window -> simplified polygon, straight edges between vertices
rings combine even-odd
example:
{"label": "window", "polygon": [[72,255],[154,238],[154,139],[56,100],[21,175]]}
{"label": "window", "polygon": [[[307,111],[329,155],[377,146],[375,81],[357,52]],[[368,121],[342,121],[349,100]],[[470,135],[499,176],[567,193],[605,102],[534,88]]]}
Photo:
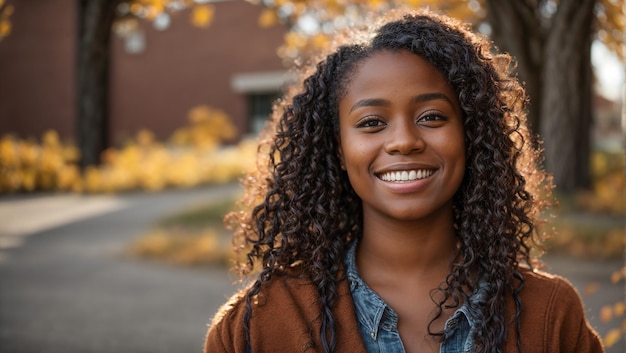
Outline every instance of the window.
{"label": "window", "polygon": [[272,110],[273,104],[279,96],[280,92],[274,92],[272,93],[252,93],[248,94],[248,131],[252,134],[258,134],[263,128]]}
{"label": "window", "polygon": [[280,97],[281,89],[287,84],[293,80],[293,75],[283,71],[272,71],[268,72],[264,72],[242,73],[234,75],[231,80],[231,85],[234,91],[246,96],[248,106],[247,123],[248,132],[251,134],[258,134],[263,128],[272,110],[273,104],[276,99]]}

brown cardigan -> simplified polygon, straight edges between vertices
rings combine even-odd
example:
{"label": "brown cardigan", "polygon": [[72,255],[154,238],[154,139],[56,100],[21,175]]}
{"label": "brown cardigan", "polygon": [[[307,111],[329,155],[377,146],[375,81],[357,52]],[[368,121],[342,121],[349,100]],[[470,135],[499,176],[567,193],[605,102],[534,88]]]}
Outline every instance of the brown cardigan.
{"label": "brown cardigan", "polygon": [[[570,283],[560,277],[542,273],[522,270],[526,282],[521,294],[523,309],[521,320],[521,338],[523,353],[546,352],[577,352],[592,353],[604,351],[599,338],[586,320],[582,303],[577,293]],[[252,353],[273,352],[322,352],[318,335],[320,309],[316,289],[308,280],[282,277],[276,277],[263,287],[260,294],[254,303],[250,325]],[[207,334],[204,353],[246,353],[244,328],[245,300],[244,291],[231,298],[215,316]],[[347,280],[343,280],[338,286],[339,300],[333,312],[335,318],[337,344],[335,352],[348,353],[366,353],[358,330],[356,316]],[[508,327],[508,336],[505,346],[505,352],[517,352],[515,330],[512,322]],[[506,318],[511,318],[515,312],[513,301],[509,299]]]}

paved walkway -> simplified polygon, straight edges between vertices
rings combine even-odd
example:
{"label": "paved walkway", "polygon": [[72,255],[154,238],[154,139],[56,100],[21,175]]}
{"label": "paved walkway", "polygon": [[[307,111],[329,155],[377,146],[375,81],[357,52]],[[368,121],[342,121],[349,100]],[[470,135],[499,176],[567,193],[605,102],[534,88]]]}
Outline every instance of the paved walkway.
{"label": "paved walkway", "polygon": [[[214,312],[235,289],[232,278],[222,269],[189,269],[130,258],[124,252],[128,244],[142,234],[160,217],[209,200],[217,201],[241,190],[235,185],[148,194],[137,193],[117,196],[45,195],[0,198],[0,283],[0,351],[19,353],[42,352],[199,352],[207,323]],[[624,299],[624,286],[610,283],[610,275],[624,265],[622,261],[583,261],[566,257],[547,256],[545,260],[550,271],[568,277],[582,294],[592,323],[602,335],[621,323],[621,318],[604,324],[598,316],[602,307]],[[623,340],[607,352],[614,353],[626,351]]]}
{"label": "paved walkway", "polygon": [[4,261],[0,263],[0,352],[21,353],[47,352],[70,353],[85,353],[126,352],[133,353],[200,352],[207,325],[212,315],[235,289],[232,277],[223,269],[191,269],[135,259],[124,254],[128,244],[142,235],[161,217],[212,200],[217,201],[240,190],[238,186],[229,186],[165,192],[155,194],[127,194],[120,196],[52,196],[0,199],[0,211],[4,220],[0,224],[0,233],[3,239],[21,239],[9,242],[12,247],[3,249]]}
{"label": "paved walkway", "polygon": [[0,260],[2,260],[2,250],[20,246],[27,236],[53,228],[124,208],[126,204],[122,198],[113,196],[86,196],[75,194],[66,194],[58,195],[48,194],[46,195],[32,195],[20,197],[11,196],[0,199]]}

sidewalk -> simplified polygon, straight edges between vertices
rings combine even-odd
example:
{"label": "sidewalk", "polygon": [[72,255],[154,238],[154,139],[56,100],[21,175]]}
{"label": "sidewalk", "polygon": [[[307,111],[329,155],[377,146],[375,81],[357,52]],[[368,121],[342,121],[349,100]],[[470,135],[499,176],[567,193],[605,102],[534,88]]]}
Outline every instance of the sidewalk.
{"label": "sidewalk", "polygon": [[3,239],[14,237],[24,240],[20,246],[4,249],[5,259],[0,265],[0,351],[16,353],[53,352],[73,353],[142,352],[160,353],[179,352],[200,352],[207,325],[215,311],[235,289],[232,277],[223,269],[178,267],[156,262],[137,259],[127,255],[128,245],[142,235],[162,217],[187,208],[222,199],[240,190],[235,184],[215,187],[163,191],[158,193],[129,193],[113,196],[43,195],[0,199]]}
{"label": "sidewalk", "polygon": [[122,198],[114,196],[89,196],[74,194],[42,194],[38,195],[4,196],[0,198],[0,261],[3,260],[2,250],[22,245],[26,236],[52,228],[79,221],[84,219],[124,208],[126,204]]}

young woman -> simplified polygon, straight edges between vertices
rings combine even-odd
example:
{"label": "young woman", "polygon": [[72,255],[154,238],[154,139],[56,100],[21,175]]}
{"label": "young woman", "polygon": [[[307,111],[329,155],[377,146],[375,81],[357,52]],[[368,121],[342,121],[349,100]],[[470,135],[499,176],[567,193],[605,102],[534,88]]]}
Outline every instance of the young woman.
{"label": "young woman", "polygon": [[316,65],[298,90],[278,107],[270,128],[271,138],[258,151],[267,159],[246,179],[247,193],[243,203],[251,209],[232,215],[230,220],[239,227],[235,235],[238,246],[249,250],[242,274],[258,266],[258,277],[250,287],[232,298],[215,317],[205,342],[206,352],[603,352],[600,340],[587,323],[579,296],[565,279],[534,271],[530,242],[540,240],[535,226],[542,203],[539,196],[549,194],[550,179],[538,169],[538,152],[532,146],[524,112],[526,101],[524,90],[510,72],[510,56],[493,53],[490,43],[454,20],[429,13],[411,13],[388,18],[372,32],[356,32]]}

